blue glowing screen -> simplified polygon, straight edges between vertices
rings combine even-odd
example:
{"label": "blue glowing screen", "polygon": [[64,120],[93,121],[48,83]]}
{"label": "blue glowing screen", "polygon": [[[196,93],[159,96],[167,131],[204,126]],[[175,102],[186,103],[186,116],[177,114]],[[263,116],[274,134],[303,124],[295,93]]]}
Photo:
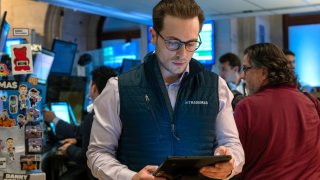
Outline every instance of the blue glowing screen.
{"label": "blue glowing screen", "polygon": [[320,87],[320,74],[319,76],[320,69],[320,24],[312,24],[308,25],[289,26],[289,49],[295,53],[296,68],[295,70],[298,76],[299,81],[303,86],[308,85],[314,87]]}

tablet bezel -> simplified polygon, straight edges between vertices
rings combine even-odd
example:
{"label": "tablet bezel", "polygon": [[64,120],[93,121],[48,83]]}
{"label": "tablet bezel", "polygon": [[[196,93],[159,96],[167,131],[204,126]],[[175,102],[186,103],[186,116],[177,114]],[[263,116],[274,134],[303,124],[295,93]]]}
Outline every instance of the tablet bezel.
{"label": "tablet bezel", "polygon": [[169,156],[159,167],[153,174],[154,176],[159,177],[165,177],[171,179],[178,178],[176,177],[183,176],[190,176],[197,175],[201,167],[213,165],[217,163],[227,162],[232,159],[231,155],[219,155],[217,156]]}

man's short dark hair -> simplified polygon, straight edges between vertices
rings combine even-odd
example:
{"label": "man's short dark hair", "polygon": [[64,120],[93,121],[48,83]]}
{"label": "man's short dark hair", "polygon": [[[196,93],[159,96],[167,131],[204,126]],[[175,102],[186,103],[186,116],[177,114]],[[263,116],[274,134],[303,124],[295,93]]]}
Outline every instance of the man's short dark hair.
{"label": "man's short dark hair", "polygon": [[283,49],[283,53],[286,55],[290,55],[295,56],[295,55],[291,50],[287,49]]}
{"label": "man's short dark hair", "polygon": [[239,57],[235,54],[231,53],[225,53],[227,54],[223,54],[219,59],[219,61],[221,64],[224,63],[228,62],[229,64],[232,68],[234,67],[238,67],[238,72],[240,72],[241,68],[241,61]]}
{"label": "man's short dark hair", "polygon": [[105,66],[100,66],[96,68],[91,72],[92,78],[92,83],[96,84],[99,94],[100,94],[106,85],[109,78],[117,76],[116,72],[112,68]]}
{"label": "man's short dark hair", "polygon": [[199,31],[199,33],[205,18],[203,11],[199,5],[194,1],[196,0],[161,0],[153,9],[153,26],[155,30],[159,32],[162,30],[163,26],[163,21],[165,16],[168,15],[175,17],[186,19],[189,18],[198,17],[200,27]]}

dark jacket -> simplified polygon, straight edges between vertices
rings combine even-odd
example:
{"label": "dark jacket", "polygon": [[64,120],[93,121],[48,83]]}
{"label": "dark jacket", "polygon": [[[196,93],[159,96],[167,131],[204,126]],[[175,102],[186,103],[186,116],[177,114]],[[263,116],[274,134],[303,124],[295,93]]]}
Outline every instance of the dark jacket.
{"label": "dark jacket", "polygon": [[190,61],[190,72],[187,76],[183,78],[177,97],[175,108],[172,108],[166,88],[159,67],[156,55],[152,54],[146,56],[144,63],[133,70],[119,76],[120,114],[120,118],[122,122],[122,133],[120,138],[117,156],[121,163],[128,165],[129,169],[138,171],[146,165],[160,165],[168,155],[212,155],[214,150],[217,145],[215,134],[215,122],[219,109],[218,86],[218,76],[212,72],[206,71],[200,63],[193,59]]}
{"label": "dark jacket", "polygon": [[84,116],[80,125],[81,126],[77,126],[69,124],[60,119],[58,123],[57,122],[56,131],[57,136],[59,139],[72,138],[76,138],[77,140],[77,144],[75,145],[70,145],[68,149],[67,150],[67,155],[69,159],[78,163],[86,163],[87,158],[86,157],[86,152],[89,144],[91,129],[93,118],[94,113],[92,112]]}

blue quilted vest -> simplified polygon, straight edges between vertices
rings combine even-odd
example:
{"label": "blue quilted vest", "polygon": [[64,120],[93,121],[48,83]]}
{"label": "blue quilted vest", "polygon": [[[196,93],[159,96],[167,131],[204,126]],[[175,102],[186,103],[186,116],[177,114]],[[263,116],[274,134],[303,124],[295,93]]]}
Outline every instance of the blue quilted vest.
{"label": "blue quilted vest", "polygon": [[212,155],[214,150],[217,145],[215,123],[219,108],[218,85],[218,76],[214,73],[205,70],[201,64],[193,59],[190,62],[190,72],[187,76],[183,78],[178,94],[174,110],[172,109],[167,91],[159,69],[158,60],[155,54],[150,54],[145,57],[144,63],[130,71],[119,76],[120,112],[120,117],[122,124],[122,131],[117,152],[117,159],[123,164],[127,165],[131,170],[138,171],[147,165],[160,165],[168,155],[174,155],[188,156],[195,155],[199,156],[204,155]]}

